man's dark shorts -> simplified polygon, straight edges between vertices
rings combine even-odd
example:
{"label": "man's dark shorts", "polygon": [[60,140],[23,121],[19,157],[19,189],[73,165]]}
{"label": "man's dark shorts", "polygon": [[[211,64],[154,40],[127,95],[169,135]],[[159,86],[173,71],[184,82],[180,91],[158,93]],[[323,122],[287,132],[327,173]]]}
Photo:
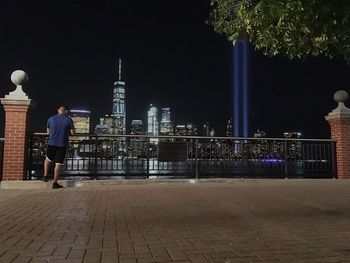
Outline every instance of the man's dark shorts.
{"label": "man's dark shorts", "polygon": [[60,147],[56,146],[48,145],[47,149],[46,158],[47,158],[49,162],[53,162],[57,164],[63,165],[67,149],[66,147]]}

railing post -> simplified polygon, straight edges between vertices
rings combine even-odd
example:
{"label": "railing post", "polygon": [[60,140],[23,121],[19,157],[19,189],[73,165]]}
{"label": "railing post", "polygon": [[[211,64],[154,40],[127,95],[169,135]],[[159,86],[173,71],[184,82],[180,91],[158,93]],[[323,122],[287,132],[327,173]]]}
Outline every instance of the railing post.
{"label": "railing post", "polygon": [[[244,141],[242,140],[235,140],[235,146],[236,148],[236,144],[239,143],[240,153],[241,163],[240,161],[241,170],[240,168],[241,172],[241,178],[245,177],[244,176],[243,169],[244,171],[244,158],[243,160],[244,154]],[[236,151],[237,153],[239,152],[237,151]]]}
{"label": "railing post", "polygon": [[198,171],[198,138],[196,138],[195,141],[195,179],[198,180],[198,174],[199,176]]}
{"label": "railing post", "polygon": [[26,172],[27,180],[30,180],[31,178],[32,169],[33,153],[33,140],[34,135],[32,134],[31,134],[28,139],[29,147],[29,151],[27,153],[28,167]]}
{"label": "railing post", "polygon": [[147,172],[147,178],[149,178],[149,172],[150,166],[149,168],[149,163],[150,157],[149,159],[150,150],[149,152],[150,148],[150,139],[148,136],[147,141],[147,150],[146,154],[147,162],[147,169],[146,174]]}
{"label": "railing post", "polygon": [[288,146],[286,139],[284,142],[284,147],[285,163],[285,170],[284,168],[285,172],[284,170],[285,174],[285,177],[287,180],[288,176],[288,155],[287,144]]}
{"label": "railing post", "polygon": [[94,161],[94,173],[93,177],[96,178],[97,176],[98,169],[97,165],[98,159],[98,136],[95,136],[95,149],[94,154],[95,152]]}

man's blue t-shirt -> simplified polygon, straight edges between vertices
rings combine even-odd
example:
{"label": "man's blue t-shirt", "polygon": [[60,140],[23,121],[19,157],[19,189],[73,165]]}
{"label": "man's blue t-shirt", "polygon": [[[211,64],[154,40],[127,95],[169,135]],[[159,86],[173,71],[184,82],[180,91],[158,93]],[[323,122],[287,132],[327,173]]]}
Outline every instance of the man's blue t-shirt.
{"label": "man's blue t-shirt", "polygon": [[72,119],[64,114],[58,114],[53,116],[48,119],[47,126],[50,130],[48,145],[62,147],[68,147],[68,142],[71,128],[72,129],[74,129],[74,127]]}

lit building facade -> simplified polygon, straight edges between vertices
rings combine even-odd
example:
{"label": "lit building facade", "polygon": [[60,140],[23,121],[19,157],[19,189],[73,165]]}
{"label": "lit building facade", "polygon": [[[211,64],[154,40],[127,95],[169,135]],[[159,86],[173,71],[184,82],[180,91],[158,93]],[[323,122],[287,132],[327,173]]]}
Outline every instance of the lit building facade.
{"label": "lit building facade", "polygon": [[109,126],[105,125],[101,125],[99,124],[95,126],[94,133],[97,135],[107,134],[111,134],[111,130]]}
{"label": "lit building facade", "polygon": [[73,122],[76,134],[80,134],[79,136],[75,136],[72,144],[71,145],[74,150],[74,155],[75,157],[80,156],[85,152],[87,151],[85,142],[88,141],[90,132],[90,118],[91,112],[86,110],[72,109],[73,110],[69,110],[68,116],[69,115]]}
{"label": "lit building facade", "polygon": [[161,111],[161,115],[160,130],[160,134],[163,135],[168,135],[170,136],[174,134],[173,129],[173,125],[171,119],[171,113],[170,108],[162,108]]}
{"label": "lit building facade", "polygon": [[117,134],[116,131],[116,120],[114,115],[105,115],[104,117],[100,117],[99,124],[100,127],[105,127],[109,128],[106,130],[108,131],[107,134]]}
{"label": "lit building facade", "polygon": [[178,136],[186,136],[187,134],[187,132],[186,125],[176,125],[175,131],[175,135]]}
{"label": "lit building facade", "polygon": [[73,109],[69,111],[69,115],[73,121],[76,133],[81,134],[89,134],[90,132],[90,118],[91,112],[86,110],[81,110]]}
{"label": "lit building facade", "polygon": [[175,131],[175,135],[178,136],[197,136],[198,134],[198,126],[194,124],[190,123],[185,124],[187,125],[176,125]]}
{"label": "lit building facade", "polygon": [[114,82],[113,95],[113,102],[112,113],[114,120],[114,134],[126,134],[126,94],[125,89],[126,83],[122,79],[122,62],[120,58],[119,60],[119,76],[118,80]]}
{"label": "lit building facade", "polygon": [[[149,109],[148,111],[147,120],[148,118],[147,129],[147,134],[153,136],[159,136],[159,125],[158,112],[158,108],[154,106],[151,104]],[[151,139],[150,142],[157,143],[158,143],[158,139]]]}

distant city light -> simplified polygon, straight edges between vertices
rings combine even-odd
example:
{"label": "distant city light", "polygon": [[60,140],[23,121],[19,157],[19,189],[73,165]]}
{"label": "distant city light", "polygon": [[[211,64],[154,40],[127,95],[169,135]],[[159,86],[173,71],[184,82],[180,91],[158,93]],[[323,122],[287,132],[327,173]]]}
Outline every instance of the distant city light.
{"label": "distant city light", "polygon": [[92,111],[77,109],[72,109],[74,110],[69,110],[69,112],[74,113],[83,113],[90,114],[91,112]]}
{"label": "distant city light", "polygon": [[285,161],[281,159],[262,159],[259,161],[264,162],[279,163]]}

